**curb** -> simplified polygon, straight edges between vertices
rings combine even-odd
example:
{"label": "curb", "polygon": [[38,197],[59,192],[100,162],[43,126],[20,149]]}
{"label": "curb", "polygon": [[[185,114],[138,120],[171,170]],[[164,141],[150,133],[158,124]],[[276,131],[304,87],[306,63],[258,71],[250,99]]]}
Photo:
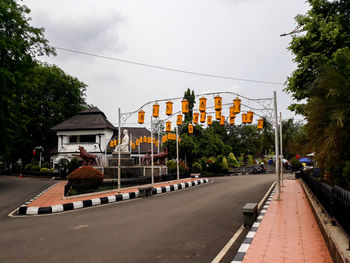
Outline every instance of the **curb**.
{"label": "curb", "polygon": [[274,185],[274,188],[270,193],[268,198],[265,204],[260,212],[258,217],[247,234],[246,237],[239,248],[232,262],[230,263],[240,263],[242,262],[255,235],[265,214],[266,214],[267,209],[272,200],[276,190],[275,191],[276,187]]}
{"label": "curb", "polygon": [[[43,207],[28,207],[27,205],[50,189],[52,186],[47,189],[25,204],[18,208],[18,215],[28,215],[49,214],[79,209],[98,205],[111,203],[138,198],[139,196],[139,191],[137,191],[115,195],[105,197],[90,199],[69,203],[58,205]],[[154,195],[179,190],[206,183],[210,181],[205,178],[194,181],[183,183],[174,184],[160,187],[152,187],[152,195]]]}
{"label": "curb", "polygon": [[342,229],[336,225],[332,225],[332,220],[329,216],[325,211],[320,203],[306,184],[303,180],[300,180],[301,184],[306,195],[311,208],[323,237],[328,248],[330,254],[332,258],[335,263],[350,263],[350,252],[348,249],[349,241]]}

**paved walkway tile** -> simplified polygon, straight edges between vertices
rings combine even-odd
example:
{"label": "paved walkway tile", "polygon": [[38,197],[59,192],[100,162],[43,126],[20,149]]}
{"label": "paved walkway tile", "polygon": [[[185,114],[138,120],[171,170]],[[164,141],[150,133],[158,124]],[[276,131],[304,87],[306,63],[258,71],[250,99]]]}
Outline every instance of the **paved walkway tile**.
{"label": "paved walkway tile", "polygon": [[[60,181],[52,187],[46,192],[41,196],[36,199],[27,205],[29,207],[42,207],[51,206],[70,203],[77,201],[82,201],[82,200],[98,198],[105,197],[113,195],[116,195],[120,193],[127,193],[131,192],[138,191],[138,187],[133,187],[121,189],[120,191],[115,190],[107,193],[88,196],[66,199],[64,199],[64,187],[68,181]],[[185,178],[187,179],[182,179],[178,181],[176,179],[175,181],[163,182],[154,184],[154,187],[160,187],[170,185],[176,183],[182,183],[199,180],[197,178]]]}
{"label": "paved walkway tile", "polygon": [[285,187],[282,188],[281,201],[276,201],[275,196],[268,209],[243,260],[243,263],[329,263],[333,262],[329,253],[322,235],[319,229],[306,196],[299,181],[293,180],[284,181]]}

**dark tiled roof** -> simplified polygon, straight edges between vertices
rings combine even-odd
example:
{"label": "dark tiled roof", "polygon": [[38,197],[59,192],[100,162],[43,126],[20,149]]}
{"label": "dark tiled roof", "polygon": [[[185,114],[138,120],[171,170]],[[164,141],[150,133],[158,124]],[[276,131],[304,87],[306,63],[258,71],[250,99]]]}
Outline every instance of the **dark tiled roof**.
{"label": "dark tiled roof", "polygon": [[92,107],[85,110],[81,111],[76,115],[69,119],[64,121],[61,123],[51,128],[52,131],[73,130],[79,130],[102,129],[108,129],[115,130],[115,128],[107,119],[104,113],[101,111],[96,107]]}

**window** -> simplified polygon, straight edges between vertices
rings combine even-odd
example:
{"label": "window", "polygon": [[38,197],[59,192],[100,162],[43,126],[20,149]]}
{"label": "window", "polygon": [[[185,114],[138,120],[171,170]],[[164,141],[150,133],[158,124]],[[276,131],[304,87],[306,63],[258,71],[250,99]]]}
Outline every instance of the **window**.
{"label": "window", "polygon": [[69,143],[77,143],[78,141],[78,136],[74,135],[73,136],[69,136]]}
{"label": "window", "polygon": [[80,135],[80,142],[83,143],[95,143],[96,141],[96,135]]}

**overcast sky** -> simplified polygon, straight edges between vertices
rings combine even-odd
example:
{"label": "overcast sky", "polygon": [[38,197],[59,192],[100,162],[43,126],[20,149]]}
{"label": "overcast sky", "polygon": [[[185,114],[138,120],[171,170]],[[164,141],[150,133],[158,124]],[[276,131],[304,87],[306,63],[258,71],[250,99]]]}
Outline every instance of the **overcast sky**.
{"label": "overcast sky", "polygon": [[[294,18],[297,14],[303,14],[309,9],[304,0],[149,0],[127,1],[114,0],[110,1],[70,0],[25,0],[24,3],[31,9],[32,25],[45,28],[45,35],[52,46],[76,50],[105,56],[177,69],[238,78],[284,83],[295,67],[292,54],[287,50],[291,37],[280,37],[280,34],[292,31],[296,25]],[[286,109],[292,101],[291,97],[282,91],[284,86],[198,76],[150,68],[57,50],[57,57],[41,58],[52,64],[56,64],[66,72],[87,84],[87,102],[101,109],[112,123],[117,123],[118,107],[123,112],[133,111],[149,101],[183,96],[184,91],[189,88],[197,94],[210,92],[231,91],[250,98],[273,97],[273,91],[277,90],[278,108],[286,118],[295,115]],[[234,96],[223,96],[223,103],[233,102]],[[130,118],[127,125],[137,126],[134,118]],[[164,112],[164,103],[160,103],[160,111]],[[209,104],[214,96],[207,96]],[[174,102],[175,108],[180,105],[179,101]],[[150,108],[144,108],[146,112],[150,112]],[[244,104],[254,105],[242,100]]]}

